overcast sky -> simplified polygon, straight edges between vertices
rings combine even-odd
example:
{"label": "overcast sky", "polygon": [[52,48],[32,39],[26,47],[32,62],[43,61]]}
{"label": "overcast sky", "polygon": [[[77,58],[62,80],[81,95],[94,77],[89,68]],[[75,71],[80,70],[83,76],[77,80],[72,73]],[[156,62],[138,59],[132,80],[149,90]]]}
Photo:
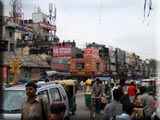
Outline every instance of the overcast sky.
{"label": "overcast sky", "polygon": [[[48,10],[49,3],[55,4],[57,9],[57,18],[55,23],[57,26],[57,35],[60,39],[60,41],[67,40],[76,40],[76,46],[81,48],[85,47],[86,43],[90,43],[94,42],[99,44],[103,44],[107,46],[111,46],[120,48],[131,53],[134,52],[138,55],[143,59],[149,58],[153,58],[160,59],[156,54],[160,50],[156,50],[156,46],[159,46],[158,37],[159,39],[158,33],[160,24],[158,24],[159,12],[160,5],[159,0],[152,0],[153,8],[154,9],[150,12],[150,16],[144,18],[144,13],[143,8],[144,4],[144,0],[22,0],[22,9],[21,9],[24,14],[25,19],[31,18],[36,6],[40,7],[42,12],[49,14]],[[4,15],[9,15],[9,11],[11,10],[10,4],[10,0],[4,0]]]}

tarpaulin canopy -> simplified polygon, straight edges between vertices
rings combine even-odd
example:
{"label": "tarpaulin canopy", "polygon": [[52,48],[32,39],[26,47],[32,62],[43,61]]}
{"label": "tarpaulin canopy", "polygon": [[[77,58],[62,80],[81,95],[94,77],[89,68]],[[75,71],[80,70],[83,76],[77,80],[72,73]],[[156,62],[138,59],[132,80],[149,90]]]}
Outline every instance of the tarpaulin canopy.
{"label": "tarpaulin canopy", "polygon": [[68,76],[71,74],[67,72],[61,72],[52,70],[50,71],[46,71],[46,72],[48,76],[57,75],[61,75],[64,76],[62,75],[66,76],[64,75]]}
{"label": "tarpaulin canopy", "polygon": [[23,84],[32,82],[32,80],[28,78],[20,78],[19,81],[19,83]]}
{"label": "tarpaulin canopy", "polygon": [[99,81],[106,81],[109,85],[111,82],[111,78],[109,77],[95,77],[93,81],[96,81],[97,78],[101,80]]}

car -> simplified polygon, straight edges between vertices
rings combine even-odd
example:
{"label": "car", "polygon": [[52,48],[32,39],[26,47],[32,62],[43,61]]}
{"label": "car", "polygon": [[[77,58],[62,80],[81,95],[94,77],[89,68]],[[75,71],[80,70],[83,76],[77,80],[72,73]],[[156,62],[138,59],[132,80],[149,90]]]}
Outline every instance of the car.
{"label": "car", "polygon": [[[1,91],[3,95],[3,103],[0,107],[0,120],[20,120],[21,112],[21,105],[24,100],[26,100],[27,96],[25,94],[25,86],[24,84],[22,85],[18,85],[10,87],[5,88]],[[48,102],[49,107],[53,102],[58,101],[62,102],[66,105],[66,109],[64,117],[64,120],[69,120],[69,107],[68,98],[66,93],[62,85],[54,82],[49,82],[45,83],[41,83],[39,84],[37,83],[38,88],[37,89],[37,93],[36,93],[39,97]]]}

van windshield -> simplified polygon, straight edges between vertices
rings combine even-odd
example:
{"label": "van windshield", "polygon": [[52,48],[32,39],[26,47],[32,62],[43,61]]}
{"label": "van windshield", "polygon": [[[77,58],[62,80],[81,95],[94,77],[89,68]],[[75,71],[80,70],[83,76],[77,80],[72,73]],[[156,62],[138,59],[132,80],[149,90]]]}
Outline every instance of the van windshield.
{"label": "van windshield", "polygon": [[25,91],[23,90],[4,90],[2,94],[3,94],[3,99],[2,108],[1,106],[0,111],[4,113],[9,112],[13,112],[15,113],[20,112],[21,108],[21,105],[23,101],[27,98],[25,94]]}

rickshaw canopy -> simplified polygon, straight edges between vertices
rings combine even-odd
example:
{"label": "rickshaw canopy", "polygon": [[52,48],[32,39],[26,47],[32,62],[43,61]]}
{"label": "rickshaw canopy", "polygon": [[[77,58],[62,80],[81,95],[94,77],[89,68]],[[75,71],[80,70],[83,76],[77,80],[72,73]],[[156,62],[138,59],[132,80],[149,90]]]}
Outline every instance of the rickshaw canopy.
{"label": "rickshaw canopy", "polygon": [[54,82],[61,84],[64,88],[67,94],[69,103],[69,108],[73,115],[75,114],[76,108],[76,99],[77,85],[77,80],[69,79],[65,79],[63,80],[54,80]]}
{"label": "rickshaw canopy", "polygon": [[67,79],[63,80],[55,80],[53,81],[61,84],[64,85],[74,85],[78,82],[75,80],[70,79]]}
{"label": "rickshaw canopy", "polygon": [[92,79],[87,79],[85,83],[85,85],[92,85]]}

